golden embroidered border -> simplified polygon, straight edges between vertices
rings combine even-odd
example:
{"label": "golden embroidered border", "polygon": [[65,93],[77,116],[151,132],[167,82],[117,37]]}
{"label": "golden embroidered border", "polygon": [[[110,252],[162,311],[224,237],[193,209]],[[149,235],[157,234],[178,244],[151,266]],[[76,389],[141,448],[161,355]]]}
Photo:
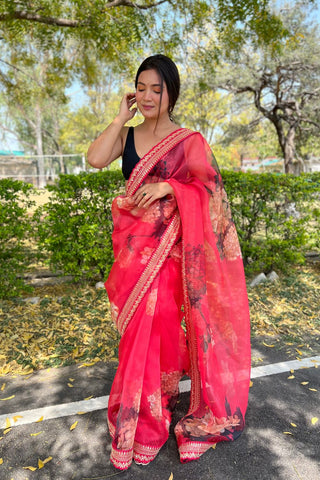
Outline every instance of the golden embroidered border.
{"label": "golden embroidered border", "polygon": [[189,349],[191,386],[190,399],[190,404],[188,414],[193,412],[199,408],[201,399],[201,379],[197,361],[198,357],[198,351],[196,338],[191,318],[190,305],[188,294],[186,276],[185,253],[185,245],[182,237],[182,277],[183,289],[185,312],[185,321],[187,329],[188,351]]}
{"label": "golden embroidered border", "polygon": [[[132,462],[132,457],[140,463],[146,464],[152,461],[157,455],[162,447],[163,446],[157,447],[143,445],[136,441],[135,441],[132,449],[123,451],[112,448],[111,455],[110,459],[114,464],[118,468],[125,469],[129,467]],[[115,436],[116,427],[108,420],[108,425],[110,434],[113,440]],[[131,456],[129,459],[129,453],[127,452],[131,452]]]}
{"label": "golden embroidered border", "polygon": [[210,444],[202,442],[188,442],[179,446],[179,452],[181,461],[192,460],[198,459],[198,458],[210,448],[211,448],[213,444]]}
{"label": "golden embroidered border", "polygon": [[116,468],[123,470],[126,470],[131,465],[133,457],[133,449],[127,450],[118,450],[113,447],[111,449],[110,460]]}
{"label": "golden embroidered border", "polygon": [[142,182],[159,160],[181,141],[185,139],[189,136],[198,133],[191,130],[182,128],[176,130],[163,139],[146,154],[137,164],[133,170],[127,183],[126,190],[126,195],[129,196],[134,194]]}
{"label": "golden embroidered border", "polygon": [[134,449],[133,456],[134,460],[140,463],[147,464],[154,460],[161,448],[162,447],[156,447],[146,446],[139,443],[135,441],[133,449]]}
{"label": "golden embroidered border", "polygon": [[161,242],[151,257],[147,265],[135,286],[129,296],[117,319],[117,327],[121,335],[122,335],[138,307],[140,302],[154,279],[161,268],[169,252],[176,241],[180,230],[180,216],[177,212],[171,220],[171,221],[162,237]]}

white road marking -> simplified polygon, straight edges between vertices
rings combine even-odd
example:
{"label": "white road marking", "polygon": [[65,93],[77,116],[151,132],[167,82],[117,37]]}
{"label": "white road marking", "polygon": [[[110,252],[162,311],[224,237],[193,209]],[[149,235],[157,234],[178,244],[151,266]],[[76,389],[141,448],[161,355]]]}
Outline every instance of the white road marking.
{"label": "white road marking", "polygon": [[[41,408],[0,415],[0,429],[5,429],[9,423],[11,427],[35,423],[43,416],[43,421],[52,419],[75,415],[81,412],[91,412],[108,408],[109,395],[75,402],[49,406]],[[287,372],[291,370],[298,370],[304,368],[311,368],[320,363],[320,356],[272,364],[251,368],[251,379]],[[185,380],[180,382],[179,389],[181,393],[190,391],[191,384],[191,380]],[[17,418],[14,422],[14,417],[23,417]]]}

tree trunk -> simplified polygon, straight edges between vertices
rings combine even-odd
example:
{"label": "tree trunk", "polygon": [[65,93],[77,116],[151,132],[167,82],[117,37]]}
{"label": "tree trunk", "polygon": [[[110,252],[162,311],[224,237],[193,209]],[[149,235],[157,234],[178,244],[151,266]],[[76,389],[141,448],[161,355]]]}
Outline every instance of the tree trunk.
{"label": "tree trunk", "polygon": [[280,146],[283,154],[284,162],[284,170],[286,174],[290,174],[299,175],[303,170],[303,164],[300,159],[297,158],[295,146],[295,138],[296,128],[294,125],[290,125],[289,129],[286,135],[283,129],[281,122],[278,118],[272,118],[271,120],[274,125],[275,126]]}
{"label": "tree trunk", "polygon": [[36,142],[38,159],[37,161],[39,178],[38,179],[38,187],[43,188],[46,183],[45,179],[44,162],[43,152],[42,129],[42,118],[41,109],[38,103],[35,108],[36,113],[35,128]]}
{"label": "tree trunk", "polygon": [[285,173],[293,174],[297,176],[301,174],[303,170],[303,165],[300,159],[297,158],[295,147],[295,126],[290,126],[289,130],[285,138],[284,151],[284,157]]}

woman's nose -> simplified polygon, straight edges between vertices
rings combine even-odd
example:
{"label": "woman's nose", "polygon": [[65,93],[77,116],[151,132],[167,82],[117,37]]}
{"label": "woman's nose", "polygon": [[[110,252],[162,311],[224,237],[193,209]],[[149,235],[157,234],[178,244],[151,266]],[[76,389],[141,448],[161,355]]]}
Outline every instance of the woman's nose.
{"label": "woman's nose", "polygon": [[150,100],[151,96],[151,91],[148,89],[147,88],[144,92],[144,99],[146,100]]}

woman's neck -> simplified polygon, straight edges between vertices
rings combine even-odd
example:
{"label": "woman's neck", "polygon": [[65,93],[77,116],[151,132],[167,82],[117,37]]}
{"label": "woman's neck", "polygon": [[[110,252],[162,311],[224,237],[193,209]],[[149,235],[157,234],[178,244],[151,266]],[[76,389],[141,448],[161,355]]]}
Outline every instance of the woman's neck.
{"label": "woman's neck", "polygon": [[172,129],[172,128],[174,124],[169,118],[170,117],[166,115],[166,116],[159,117],[158,119],[146,119],[146,117],[141,125],[145,131],[152,132],[155,136],[160,135],[161,137],[161,132],[165,132],[168,130]]}

